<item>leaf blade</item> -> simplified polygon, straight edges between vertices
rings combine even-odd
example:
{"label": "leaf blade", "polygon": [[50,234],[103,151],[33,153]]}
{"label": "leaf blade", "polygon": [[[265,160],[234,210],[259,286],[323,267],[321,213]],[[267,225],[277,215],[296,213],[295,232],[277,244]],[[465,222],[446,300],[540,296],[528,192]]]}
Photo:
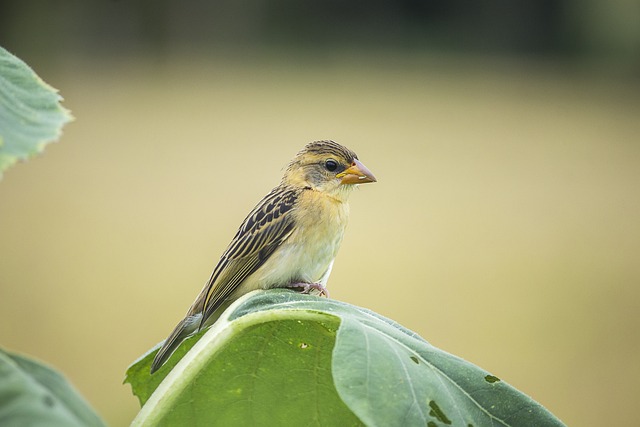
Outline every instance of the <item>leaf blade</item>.
{"label": "leaf blade", "polygon": [[60,138],[63,125],[72,120],[71,113],[60,105],[62,99],[57,90],[47,84],[25,63],[0,46],[0,179],[4,170],[18,161],[26,159],[42,151],[47,144]]}
{"label": "leaf blade", "polygon": [[[527,426],[563,426],[562,422],[528,396],[473,364],[433,346],[414,333],[370,311],[355,308],[342,315],[342,323],[337,335],[333,361],[334,375],[337,391],[354,413],[368,425],[395,426],[435,423],[482,426],[510,425]],[[368,358],[357,358],[353,355],[361,346],[369,346]],[[371,385],[358,388],[353,384],[361,384],[371,377],[369,372],[376,372]],[[369,390],[387,390],[375,394]]]}
{"label": "leaf blade", "polygon": [[[332,380],[339,401],[338,406],[346,406],[353,422],[372,426],[435,425],[466,425],[481,426],[488,425],[563,426],[562,422],[532,399],[479,367],[432,346],[418,335],[395,322],[368,310],[337,301],[314,297],[285,290],[270,290],[252,293],[240,299],[226,311],[212,328],[220,328],[234,335],[228,326],[264,316],[277,325],[286,320],[316,318],[338,319],[339,324],[330,356]],[[278,403],[267,399],[266,412],[272,412]],[[288,375],[287,371],[277,366],[272,366],[273,371],[280,375]]]}
{"label": "leaf blade", "polygon": [[53,426],[92,426],[103,427],[104,423],[75,389],[61,374],[49,367],[26,357],[0,350],[0,416],[0,424],[8,426],[14,425]]}
{"label": "leaf blade", "polygon": [[[335,389],[331,372],[331,354],[339,319],[329,314],[303,310],[259,310],[230,320],[224,314],[189,351],[166,377],[147,401],[132,425],[191,425],[201,423],[226,426],[265,425],[295,426],[300,425],[362,425],[340,399]],[[145,356],[144,364],[152,357],[152,353]],[[234,313],[231,307],[226,314]]]}

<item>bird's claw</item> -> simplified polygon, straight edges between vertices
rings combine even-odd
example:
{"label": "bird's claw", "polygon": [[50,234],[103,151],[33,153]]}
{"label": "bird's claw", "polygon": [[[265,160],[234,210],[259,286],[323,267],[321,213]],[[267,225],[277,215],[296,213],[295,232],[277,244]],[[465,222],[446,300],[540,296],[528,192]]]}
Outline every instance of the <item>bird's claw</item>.
{"label": "bird's claw", "polygon": [[301,282],[299,283],[294,283],[289,285],[288,288],[298,289],[301,288],[300,292],[306,294],[311,294],[312,291],[317,291],[319,296],[323,296],[329,299],[329,293],[327,289],[322,284],[318,283],[305,283]]}

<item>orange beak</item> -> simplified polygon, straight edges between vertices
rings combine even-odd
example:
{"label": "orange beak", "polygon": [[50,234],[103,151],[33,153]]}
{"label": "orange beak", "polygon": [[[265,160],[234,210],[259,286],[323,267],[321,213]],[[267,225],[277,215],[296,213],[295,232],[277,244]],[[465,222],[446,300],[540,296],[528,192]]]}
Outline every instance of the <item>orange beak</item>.
{"label": "orange beak", "polygon": [[357,184],[375,182],[377,181],[375,177],[371,171],[357,159],[354,159],[351,166],[342,172],[336,175],[337,178],[341,178],[341,184]]}

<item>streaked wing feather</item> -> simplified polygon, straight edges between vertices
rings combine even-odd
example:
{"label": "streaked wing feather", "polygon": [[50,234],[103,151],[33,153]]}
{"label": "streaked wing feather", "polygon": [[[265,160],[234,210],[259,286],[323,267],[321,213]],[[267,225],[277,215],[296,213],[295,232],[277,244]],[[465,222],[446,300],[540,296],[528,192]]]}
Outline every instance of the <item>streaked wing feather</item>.
{"label": "streaked wing feather", "polygon": [[194,306],[204,314],[201,322],[201,326],[225,300],[229,298],[242,282],[262,265],[269,257],[289,236],[293,230],[294,222],[292,213],[295,202],[301,190],[293,188],[277,187],[264,198],[244,220],[238,231],[217,265],[200,297]]}

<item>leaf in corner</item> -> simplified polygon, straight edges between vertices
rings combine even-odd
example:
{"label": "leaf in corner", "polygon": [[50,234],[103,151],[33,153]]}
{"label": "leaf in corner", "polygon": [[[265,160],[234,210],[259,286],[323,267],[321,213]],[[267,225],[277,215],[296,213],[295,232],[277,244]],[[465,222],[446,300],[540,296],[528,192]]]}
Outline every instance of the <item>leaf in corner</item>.
{"label": "leaf in corner", "polygon": [[103,422],[88,404],[68,382],[62,375],[53,369],[26,357],[10,353],[0,350],[0,425],[5,426],[31,426],[64,427],[71,426],[106,426]]}
{"label": "leaf in corner", "polygon": [[4,170],[18,161],[26,159],[42,151],[45,145],[56,140],[60,137],[63,125],[73,119],[69,112],[59,104],[62,98],[57,91],[42,80],[36,74],[28,65],[0,46],[0,179]]}

